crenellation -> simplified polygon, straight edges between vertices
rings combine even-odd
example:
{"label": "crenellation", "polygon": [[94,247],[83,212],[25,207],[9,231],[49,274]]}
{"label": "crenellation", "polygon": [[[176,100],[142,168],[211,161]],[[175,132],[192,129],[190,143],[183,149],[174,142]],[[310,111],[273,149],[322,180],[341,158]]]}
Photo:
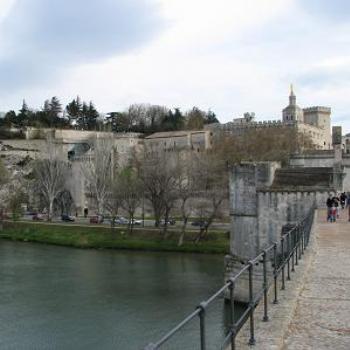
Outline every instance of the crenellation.
{"label": "crenellation", "polygon": [[270,128],[295,128],[300,133],[308,136],[317,148],[325,150],[332,148],[331,135],[331,108],[323,106],[314,106],[301,109],[296,103],[296,96],[292,90],[289,99],[289,104],[282,112],[282,120],[275,120],[255,121],[255,113],[245,113],[244,118],[236,118],[231,122],[224,124],[207,125],[204,129],[215,130],[222,130],[225,132],[232,134],[240,134],[251,129]]}

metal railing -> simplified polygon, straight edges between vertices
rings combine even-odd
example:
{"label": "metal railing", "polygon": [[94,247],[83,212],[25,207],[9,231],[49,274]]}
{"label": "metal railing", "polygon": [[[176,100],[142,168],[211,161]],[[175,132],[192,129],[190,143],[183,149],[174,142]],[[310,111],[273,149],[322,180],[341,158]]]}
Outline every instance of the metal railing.
{"label": "metal railing", "polygon": [[[314,209],[312,208],[306,216],[299,222],[282,235],[280,239],[265,249],[257,256],[251,260],[235,275],[228,280],[227,283],[208,299],[200,303],[194,311],[156,343],[150,343],[143,350],[154,350],[159,349],[163,345],[186,325],[195,319],[199,318],[200,342],[200,350],[206,350],[206,312],[209,305],[225,293],[229,292],[230,306],[230,323],[228,330],[220,349],[224,349],[230,345],[231,350],[235,350],[235,340],[238,333],[249,318],[249,325],[250,335],[248,343],[253,346],[256,342],[254,332],[255,328],[254,311],[259,302],[263,299],[263,317],[262,321],[266,322],[269,320],[268,313],[268,291],[273,284],[273,304],[278,304],[278,279],[281,278],[281,290],[285,289],[286,285],[285,281],[291,279],[291,272],[294,272],[308,244],[314,216]],[[248,274],[249,302],[246,309],[235,322],[234,292],[236,283],[244,274]],[[254,266],[262,262],[262,281],[261,286],[254,294],[254,288],[258,284],[254,282]],[[268,265],[268,261],[273,266],[269,276]]]}

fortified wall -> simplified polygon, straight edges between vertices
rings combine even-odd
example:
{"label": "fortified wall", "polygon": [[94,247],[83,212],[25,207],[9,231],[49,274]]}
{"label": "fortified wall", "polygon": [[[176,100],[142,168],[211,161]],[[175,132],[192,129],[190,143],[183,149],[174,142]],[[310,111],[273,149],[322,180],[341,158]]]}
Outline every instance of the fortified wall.
{"label": "fortified wall", "polygon": [[[264,249],[280,239],[283,234],[284,230],[302,219],[313,206],[323,207],[330,192],[340,191],[344,174],[332,167],[302,168],[293,167],[281,168],[279,163],[273,162],[261,162],[259,163],[242,163],[231,168],[230,173],[230,210],[231,222],[230,255],[225,256],[225,275],[226,279],[236,274],[247,262],[255,257]],[[248,280],[243,279],[235,288],[236,300],[243,302],[248,302]],[[256,266],[254,270],[256,275],[254,279],[257,283],[262,283],[262,266]],[[272,270],[272,261],[268,267]]]}

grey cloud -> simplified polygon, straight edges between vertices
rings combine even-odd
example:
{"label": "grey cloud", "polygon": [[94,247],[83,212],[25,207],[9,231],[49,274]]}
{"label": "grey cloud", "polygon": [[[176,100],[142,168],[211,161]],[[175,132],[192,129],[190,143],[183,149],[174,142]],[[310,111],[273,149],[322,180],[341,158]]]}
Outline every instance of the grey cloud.
{"label": "grey cloud", "polygon": [[0,75],[7,90],[12,87],[24,87],[48,80],[62,72],[63,68],[69,68],[77,64],[91,62],[122,53],[145,44],[162,29],[163,23],[158,11],[156,4],[153,0],[72,0],[17,0],[8,17],[0,26],[0,36],[2,40],[0,47]]}

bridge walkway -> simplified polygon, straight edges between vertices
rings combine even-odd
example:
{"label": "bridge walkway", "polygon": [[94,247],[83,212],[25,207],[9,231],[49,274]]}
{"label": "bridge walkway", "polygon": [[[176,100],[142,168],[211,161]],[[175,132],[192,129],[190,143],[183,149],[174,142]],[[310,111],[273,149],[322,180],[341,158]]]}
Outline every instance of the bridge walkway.
{"label": "bridge walkway", "polygon": [[326,214],[325,210],[319,210],[315,230],[315,245],[314,254],[303,285],[298,296],[295,312],[289,324],[282,348],[293,350],[323,349],[350,350],[350,224],[348,217],[347,210],[342,211],[336,223],[327,223],[325,219]]}

